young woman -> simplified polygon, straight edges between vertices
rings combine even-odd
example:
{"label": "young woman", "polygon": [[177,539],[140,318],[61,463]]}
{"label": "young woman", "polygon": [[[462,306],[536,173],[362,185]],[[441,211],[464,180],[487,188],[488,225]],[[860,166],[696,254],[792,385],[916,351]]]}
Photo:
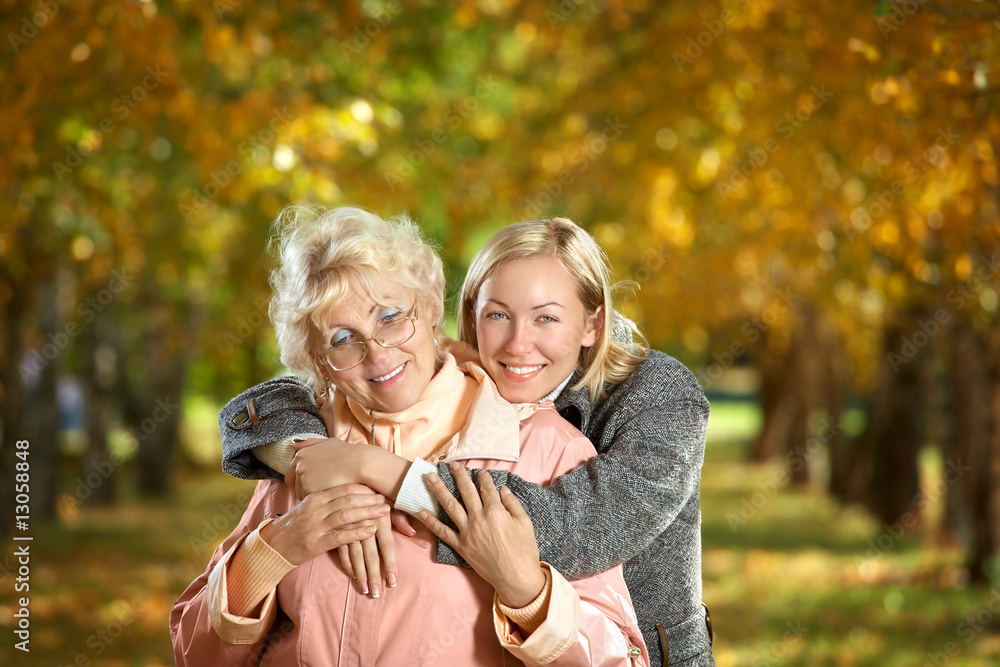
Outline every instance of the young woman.
{"label": "young woman", "polygon": [[[681,363],[665,354],[646,349],[634,328],[614,313],[607,259],[593,237],[567,219],[521,222],[502,229],[487,242],[474,259],[463,285],[459,316],[460,338],[478,348],[484,367],[514,401],[527,382],[536,383],[564,418],[583,432],[600,454],[545,487],[498,470],[491,473],[497,485],[506,485],[517,495],[534,526],[541,557],[570,578],[590,576],[622,563],[653,665],[713,665],[711,620],[701,600],[701,551],[699,490],[709,412],[708,402],[693,375]],[[400,475],[372,474],[364,453],[331,439],[297,452],[287,478],[301,494],[359,480],[390,497],[410,497],[420,491],[421,477],[433,470],[451,493],[459,489],[448,465],[415,461],[405,483]],[[569,278],[574,287],[571,306],[601,318],[601,332],[593,346],[561,340],[553,331],[563,320],[549,289],[555,275]],[[254,451],[224,441],[224,468],[238,476],[271,476],[275,473],[257,459],[274,461],[272,445]],[[486,548],[428,518],[427,523],[440,537],[436,557],[439,562],[457,564]],[[433,502],[403,504],[409,512],[436,511]],[[430,483],[435,494],[447,500],[440,482]],[[455,511],[455,503],[447,501],[443,508]],[[273,467],[284,470],[288,457]]]}

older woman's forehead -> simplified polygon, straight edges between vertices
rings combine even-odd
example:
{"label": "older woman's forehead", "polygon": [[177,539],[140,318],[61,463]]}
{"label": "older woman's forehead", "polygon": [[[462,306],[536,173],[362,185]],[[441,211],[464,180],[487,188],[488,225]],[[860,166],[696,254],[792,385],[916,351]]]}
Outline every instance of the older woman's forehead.
{"label": "older woman's forehead", "polygon": [[388,281],[382,281],[381,285],[373,285],[377,292],[373,293],[364,288],[352,287],[337,302],[333,304],[318,318],[325,330],[343,327],[355,328],[359,325],[366,325],[376,318],[382,309],[392,307],[410,308],[417,296],[398,284]]}

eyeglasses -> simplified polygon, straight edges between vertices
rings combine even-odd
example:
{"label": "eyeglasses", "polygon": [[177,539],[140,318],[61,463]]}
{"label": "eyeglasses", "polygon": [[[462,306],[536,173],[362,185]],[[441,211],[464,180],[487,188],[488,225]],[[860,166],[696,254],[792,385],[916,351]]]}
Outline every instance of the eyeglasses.
{"label": "eyeglasses", "polygon": [[415,333],[415,323],[418,318],[417,307],[414,303],[411,316],[401,317],[386,324],[377,330],[372,337],[328,346],[324,361],[333,371],[344,371],[352,369],[362,363],[366,359],[369,342],[374,342],[384,348],[391,348],[399,346],[411,339]]}

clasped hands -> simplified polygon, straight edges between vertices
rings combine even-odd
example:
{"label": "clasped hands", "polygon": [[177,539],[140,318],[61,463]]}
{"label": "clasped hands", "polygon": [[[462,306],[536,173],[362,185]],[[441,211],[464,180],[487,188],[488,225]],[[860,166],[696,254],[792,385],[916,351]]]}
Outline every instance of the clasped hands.
{"label": "clasped hands", "polygon": [[[383,565],[387,585],[392,588],[397,582],[396,558],[391,526],[408,536],[417,534],[404,513],[390,509],[382,495],[360,483],[365,459],[376,452],[396,459],[386,451],[333,439],[313,439],[294,444],[297,450],[284,480],[303,501],[273,524],[288,540],[278,539],[278,545],[295,544],[290,553],[299,562],[294,562],[262,531],[264,539],[294,565],[334,548],[344,569],[357,582],[361,593],[379,597]],[[434,534],[453,547],[496,591],[504,605],[522,607],[537,597],[546,584],[532,525],[516,496],[504,486],[499,492],[486,470],[479,473],[479,493],[464,467],[454,461],[450,468],[463,503],[458,501],[436,474],[427,475],[432,491],[458,530],[454,530],[424,510],[418,517]]]}

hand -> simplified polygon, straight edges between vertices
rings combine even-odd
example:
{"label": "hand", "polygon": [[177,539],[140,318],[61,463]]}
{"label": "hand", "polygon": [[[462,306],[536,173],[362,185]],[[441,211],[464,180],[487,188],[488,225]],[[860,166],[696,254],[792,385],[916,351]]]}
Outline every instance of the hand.
{"label": "hand", "polygon": [[286,484],[294,489],[298,498],[302,499],[310,494],[344,484],[361,483],[358,459],[370,447],[345,442],[334,438],[328,439],[311,439],[293,444],[296,451],[285,477]]}
{"label": "hand", "polygon": [[320,554],[350,543],[371,538],[378,528],[367,521],[388,516],[390,509],[383,496],[362,485],[349,483],[309,495],[285,514],[261,529],[261,538],[291,564],[296,566]]}
{"label": "hand", "polygon": [[348,443],[334,438],[308,440],[294,444],[296,452],[285,477],[286,484],[293,488],[300,499],[312,493],[345,484],[356,483],[363,484],[391,498],[396,498],[410,464],[407,460],[379,447],[363,444]]}
{"label": "hand", "polygon": [[398,518],[407,516],[399,511],[393,509],[391,517],[386,516],[380,517],[371,523],[376,526],[376,536],[338,548],[337,552],[342,566],[349,576],[356,579],[361,593],[377,598],[381,592],[381,567],[384,563],[386,586],[395,587],[397,583],[396,559],[391,528],[393,524],[405,534],[412,536],[416,533],[406,520]]}
{"label": "hand", "polygon": [[539,553],[531,521],[518,500],[505,485],[499,494],[491,477],[487,471],[479,471],[480,494],[476,490],[467,470],[456,462],[452,462],[451,469],[456,485],[465,505],[464,509],[436,474],[429,474],[427,478],[436,497],[459,531],[453,530],[425,510],[420,512],[419,518],[436,535],[454,548],[482,578],[492,585],[505,605],[517,608],[526,606],[540,594],[545,585],[545,575],[540,563]]}

